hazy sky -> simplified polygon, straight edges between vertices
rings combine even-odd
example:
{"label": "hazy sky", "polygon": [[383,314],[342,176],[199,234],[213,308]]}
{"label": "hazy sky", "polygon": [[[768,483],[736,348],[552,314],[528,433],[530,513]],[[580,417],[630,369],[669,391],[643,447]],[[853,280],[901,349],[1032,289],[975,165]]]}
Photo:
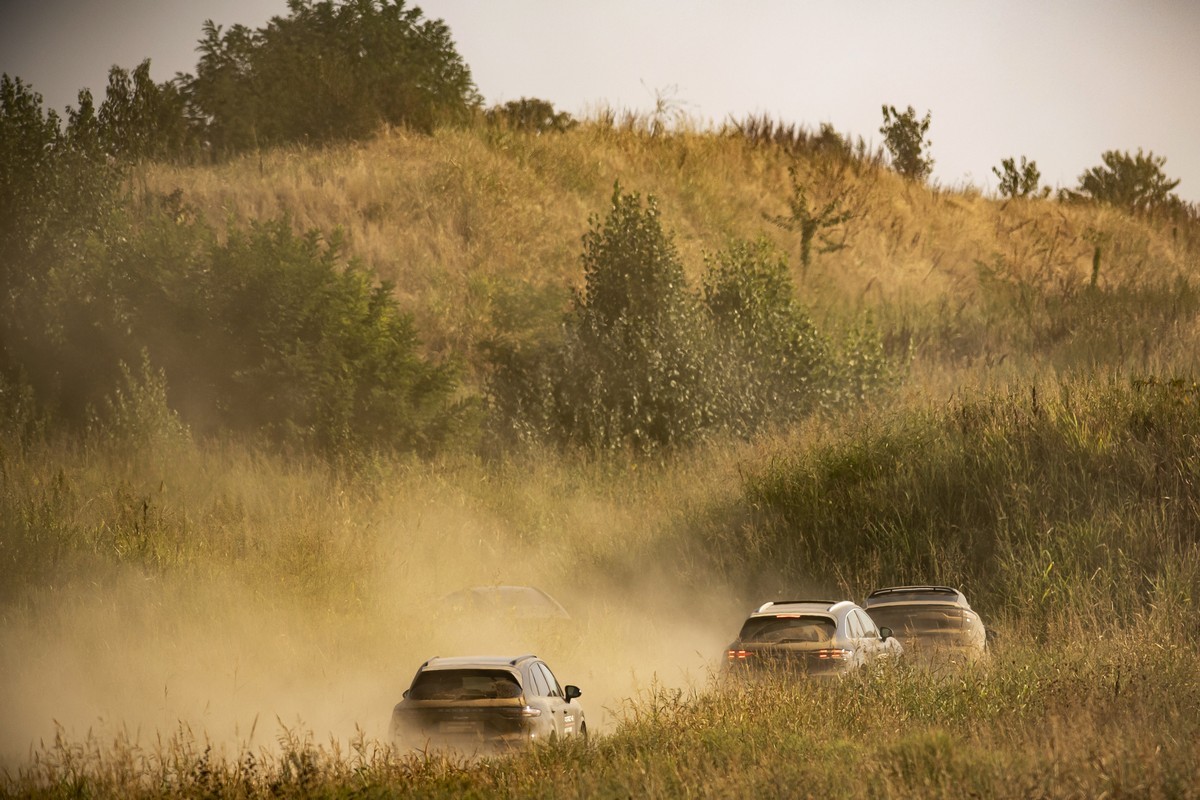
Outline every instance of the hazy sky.
{"label": "hazy sky", "polygon": [[[1099,164],[1102,151],[1146,149],[1167,157],[1166,173],[1182,180],[1176,192],[1200,203],[1200,3],[1195,0],[1010,0],[1003,2],[932,0],[743,0],[739,3],[687,0],[432,0],[418,4],[428,17],[444,19],[488,104],[533,95],[577,115],[602,105],[648,112],[659,94],[697,120],[715,123],[759,112],[815,129],[823,122],[873,143],[880,143],[881,104],[930,112],[934,178],[945,185],[996,186],[990,169],[1006,157],[1026,156],[1037,161],[1046,184],[1074,186],[1083,169]],[[157,81],[193,69],[203,20],[256,27],[288,10],[282,0],[0,0],[0,71],[22,77],[43,95],[47,106],[61,111],[85,85],[99,95],[113,62],[129,68],[148,56]]]}

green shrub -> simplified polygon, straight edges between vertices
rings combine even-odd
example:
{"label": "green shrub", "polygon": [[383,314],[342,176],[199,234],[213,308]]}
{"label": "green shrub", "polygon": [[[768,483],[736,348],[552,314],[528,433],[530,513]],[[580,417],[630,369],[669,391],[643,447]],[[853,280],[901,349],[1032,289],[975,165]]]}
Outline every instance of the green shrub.
{"label": "green shrub", "polygon": [[713,361],[715,382],[721,389],[716,398],[718,418],[729,428],[746,435],[766,424],[784,424],[814,410],[829,397],[833,369],[831,345],[818,331],[797,300],[787,261],[762,239],[754,244],[739,242],[710,259],[703,283],[704,302],[717,335],[714,345],[717,357]]}
{"label": "green shrub", "polygon": [[765,244],[734,243],[729,250],[710,259],[702,293],[690,290],[670,233],[664,232],[655,200],[621,192],[617,186],[607,218],[594,218],[583,243],[584,286],[565,320],[560,341],[493,348],[491,355],[493,369],[487,390],[494,431],[502,441],[540,441],[598,449],[629,447],[641,453],[663,447],[689,445],[712,433],[726,431],[745,437],[764,427],[793,421],[819,408],[865,399],[887,383],[884,355],[877,338],[860,334],[847,341],[844,364],[834,363],[837,352],[816,329],[797,301],[786,261]]}
{"label": "green shrub", "polygon": [[879,130],[884,136],[884,143],[892,158],[892,165],[898,173],[912,180],[923,181],[931,173],[934,161],[927,153],[930,143],[926,138],[931,119],[928,111],[923,119],[918,120],[914,108],[910,106],[903,112],[898,112],[895,107],[884,105],[882,109],[884,123]]}
{"label": "green shrub", "polygon": [[1177,208],[1182,202],[1172,191],[1179,183],[1179,179],[1170,180],[1163,171],[1166,159],[1151,152],[1145,154],[1139,149],[1136,155],[1118,151],[1107,151],[1102,154],[1102,165],[1088,169],[1079,177],[1079,185],[1075,191],[1065,190],[1060,194],[1066,200],[1090,200],[1115,206],[1133,214],[1149,213]]}
{"label": "green shrub", "polygon": [[[22,315],[7,319],[11,333],[3,343],[9,381],[27,380],[44,408],[77,425],[90,419],[121,428],[129,416],[127,364],[145,362],[144,375],[162,375],[172,410],[198,434],[232,431],[261,435],[274,442],[330,454],[375,449],[434,452],[470,424],[470,403],[457,400],[457,368],[428,362],[418,355],[419,342],[410,316],[399,311],[390,288],[344,257],[341,237],[294,233],[287,219],[231,229],[224,242],[175,195],[148,209],[137,227],[116,219],[52,265],[49,275],[20,294]],[[114,401],[113,414],[93,414]]]}
{"label": "green shrub", "polygon": [[1046,188],[1044,192],[1039,188],[1041,175],[1035,161],[1029,161],[1022,155],[1019,169],[1013,158],[1002,159],[1001,168],[993,167],[992,171],[1000,181],[998,191],[1002,197],[1017,198],[1024,198],[1048,194],[1050,190]]}

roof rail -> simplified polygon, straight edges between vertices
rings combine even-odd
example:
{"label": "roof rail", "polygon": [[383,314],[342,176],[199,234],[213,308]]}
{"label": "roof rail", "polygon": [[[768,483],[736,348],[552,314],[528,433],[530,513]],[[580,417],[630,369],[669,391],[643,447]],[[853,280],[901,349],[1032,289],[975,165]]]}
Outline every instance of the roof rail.
{"label": "roof rail", "polygon": [[935,585],[912,585],[908,586],[889,587],[872,591],[867,597],[875,597],[895,593],[922,592],[945,593],[958,595],[960,591],[952,587]]}
{"label": "roof rail", "polygon": [[515,657],[510,661],[510,665],[515,666],[521,661],[531,658],[536,658],[536,654],[528,653],[523,655]]}

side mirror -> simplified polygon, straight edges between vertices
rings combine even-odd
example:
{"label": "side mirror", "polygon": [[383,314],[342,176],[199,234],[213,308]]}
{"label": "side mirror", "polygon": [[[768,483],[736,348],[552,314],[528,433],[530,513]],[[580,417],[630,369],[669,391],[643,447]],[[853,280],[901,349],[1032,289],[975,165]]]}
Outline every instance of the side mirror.
{"label": "side mirror", "polygon": [[579,687],[574,685],[567,685],[564,687],[565,693],[565,697],[568,702],[576,698],[580,697],[582,693]]}
{"label": "side mirror", "polygon": [[890,627],[884,626],[879,628],[879,632],[881,640],[886,640],[893,637],[893,631]]}

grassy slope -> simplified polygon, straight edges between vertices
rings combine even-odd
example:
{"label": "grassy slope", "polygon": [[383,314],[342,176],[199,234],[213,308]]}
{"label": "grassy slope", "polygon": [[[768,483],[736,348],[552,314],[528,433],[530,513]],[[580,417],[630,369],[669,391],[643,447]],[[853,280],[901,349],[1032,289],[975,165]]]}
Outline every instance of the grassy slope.
{"label": "grassy slope", "polygon": [[[183,794],[410,794],[414,796],[735,795],[788,791],[839,796],[1085,795],[1184,796],[1195,793],[1196,721],[1162,709],[1194,707],[1200,686],[1193,601],[1198,585],[1195,393],[1191,384],[1131,390],[1128,376],[1194,376],[1197,305],[1184,281],[1197,282],[1198,232],[1143,225],[1110,211],[925,189],[870,168],[843,178],[862,213],[845,250],[820,256],[798,283],[818,322],[839,327],[869,311],[896,352],[914,355],[905,392],[880,414],[806,423],[758,442],[724,444],[660,464],[591,463],[540,452],[505,462],[377,462],[352,475],[232,444],[165,440],[131,458],[118,445],[6,434],[0,442],[0,524],[8,579],[1,609],[5,761],[16,793]],[[591,213],[604,213],[613,183],[658,196],[691,275],[731,237],[768,236],[794,254],[794,244],[762,217],[786,211],[788,154],[734,138],[688,133],[665,136],[588,126],[562,136],[523,137],[471,129],[421,137],[393,131],[360,146],[268,152],[209,169],[147,166],[135,181],[139,192],[179,190],[213,222],[292,214],[298,228],[346,229],[352,253],[395,284],[433,352],[464,355],[475,368],[478,342],[489,335],[546,336],[580,278],[579,241]],[[585,688],[589,712],[614,733],[586,754],[569,750],[478,766],[400,761],[370,746],[390,703],[423,657],[472,645],[429,622],[424,600],[469,582],[533,581],[558,594],[580,617],[570,633],[493,646],[534,648]],[[943,683],[909,675],[825,692],[710,690],[704,676],[747,605],[775,592],[817,588],[855,594],[874,581],[924,578],[966,583],[1005,635],[992,669]],[[345,751],[245,727],[258,710],[342,736],[363,725],[362,749]],[[170,732],[178,719],[200,728],[160,741],[112,723]],[[821,194],[833,188],[821,162],[800,160]],[[861,764],[862,785],[845,783],[846,764]],[[1089,289],[1096,244],[1102,269]],[[20,757],[31,735],[47,743]],[[65,726],[56,745],[50,715]]]}
{"label": "grassy slope", "polygon": [[[693,279],[701,272],[704,256],[725,247],[732,238],[768,237],[796,259],[797,243],[763,218],[786,213],[792,155],[778,147],[754,144],[741,137],[689,132],[663,136],[586,124],[564,135],[527,136],[480,129],[440,132],[431,138],[391,130],[370,142],[317,151],[277,150],[212,168],[150,167],[137,186],[160,193],[178,189],[210,220],[270,218],[289,212],[300,229],[342,227],[349,235],[351,252],[396,286],[434,351],[470,354],[478,341],[521,318],[552,327],[571,287],[580,284],[580,240],[591,214],[604,214],[616,180],[627,190],[656,195]],[[910,343],[936,360],[972,364],[1027,357],[1092,360],[1121,368],[1145,368],[1167,363],[1190,368],[1195,329],[1190,315],[1168,343],[1153,320],[1116,341],[1092,308],[1079,308],[1091,278],[1095,246],[1102,248],[1098,289],[1134,295],[1116,312],[1125,317],[1171,298],[1169,284],[1179,274],[1194,276],[1200,256],[1200,229],[1145,226],[1103,208],[1069,207],[1046,201],[996,201],[972,191],[930,190],[874,167],[840,170],[827,159],[802,154],[796,164],[815,204],[842,191],[859,216],[849,224],[848,248],[816,257],[809,274],[795,276],[817,320],[837,325],[869,309],[897,346]],[[1084,348],[1077,340],[1092,332],[1107,335]]]}

